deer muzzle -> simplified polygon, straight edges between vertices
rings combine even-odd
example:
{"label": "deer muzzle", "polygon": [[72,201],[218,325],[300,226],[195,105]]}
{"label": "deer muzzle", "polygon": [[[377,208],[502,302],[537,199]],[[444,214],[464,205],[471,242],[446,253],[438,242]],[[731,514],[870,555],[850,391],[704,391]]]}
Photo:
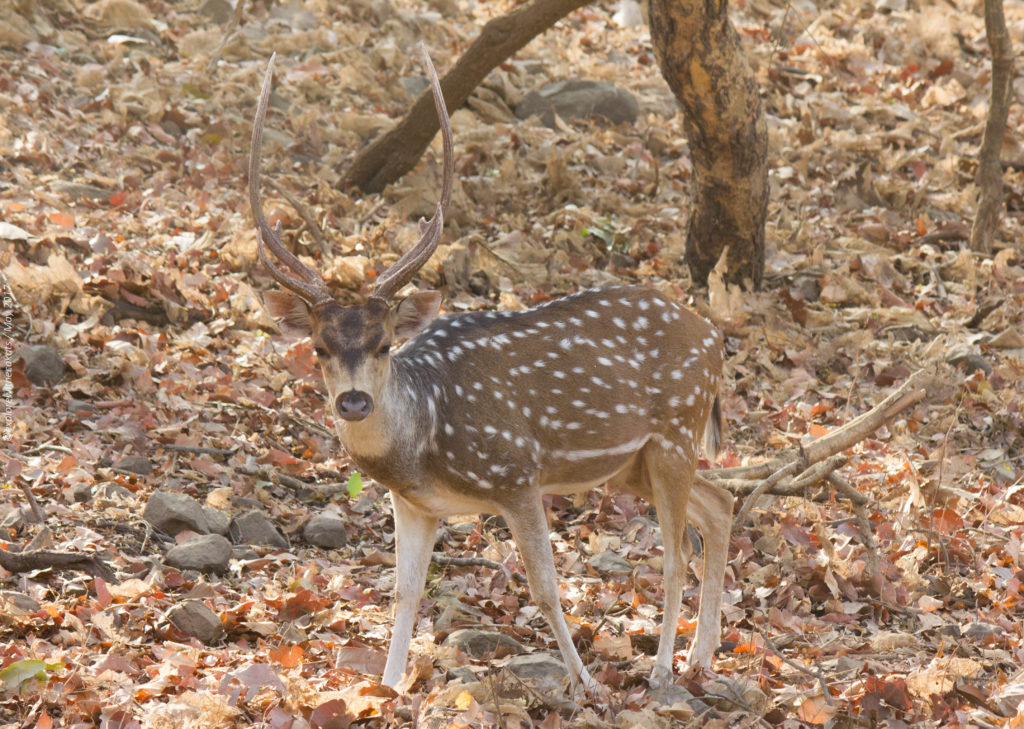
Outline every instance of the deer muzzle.
{"label": "deer muzzle", "polygon": [[356,390],[350,390],[338,396],[335,403],[336,410],[339,416],[346,421],[355,422],[361,421],[370,415],[373,410],[373,399],[369,394]]}

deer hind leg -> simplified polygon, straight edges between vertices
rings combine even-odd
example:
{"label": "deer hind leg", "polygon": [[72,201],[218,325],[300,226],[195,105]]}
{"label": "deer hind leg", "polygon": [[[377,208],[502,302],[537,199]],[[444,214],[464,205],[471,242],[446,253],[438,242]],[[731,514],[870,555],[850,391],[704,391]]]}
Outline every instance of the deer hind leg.
{"label": "deer hind leg", "polygon": [[598,686],[584,666],[574,645],[561,608],[556,574],[546,518],[539,491],[529,488],[525,493],[518,493],[516,503],[502,509],[501,514],[508,524],[525,566],[531,595],[548,622],[555,637],[574,689],[581,685],[589,692],[594,693]]}
{"label": "deer hind leg", "polygon": [[709,668],[713,654],[720,644],[721,632],[721,608],[732,523],[733,497],[728,491],[703,479],[697,479],[694,484],[689,503],[690,520],[701,530],[704,546],[704,562],[696,636],[688,658],[688,665]]}
{"label": "deer hind leg", "polygon": [[643,451],[643,480],[650,499],[656,509],[661,530],[664,549],[664,597],[662,630],[651,680],[653,685],[662,686],[672,682],[674,645],[690,546],[686,529],[687,515],[687,504],[696,466],[696,457],[693,445],[687,443],[677,444],[666,439],[650,441]]}

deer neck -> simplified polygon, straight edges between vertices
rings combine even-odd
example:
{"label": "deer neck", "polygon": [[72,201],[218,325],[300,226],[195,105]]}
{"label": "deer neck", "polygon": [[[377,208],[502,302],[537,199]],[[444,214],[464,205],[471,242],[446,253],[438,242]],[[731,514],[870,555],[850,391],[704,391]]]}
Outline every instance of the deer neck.
{"label": "deer neck", "polygon": [[373,412],[366,419],[356,422],[338,420],[336,426],[339,437],[346,451],[359,466],[374,475],[373,470],[386,470],[390,473],[400,471],[405,475],[417,471],[424,449],[432,440],[429,436],[429,420],[437,420],[433,407],[425,407],[421,384],[416,370],[396,358],[392,359],[388,380],[375,403]]}

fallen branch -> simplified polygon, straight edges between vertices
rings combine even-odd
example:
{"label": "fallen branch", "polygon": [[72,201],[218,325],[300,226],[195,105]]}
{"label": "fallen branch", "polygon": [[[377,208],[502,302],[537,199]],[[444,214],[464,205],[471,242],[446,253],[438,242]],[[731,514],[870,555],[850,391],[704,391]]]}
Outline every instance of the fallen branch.
{"label": "fallen branch", "polygon": [[[802,452],[805,463],[812,464],[822,461],[855,445],[895,418],[899,413],[923,399],[926,393],[922,386],[931,374],[923,369],[914,373],[897,389],[872,409],[832,432],[803,446]],[[798,456],[787,454],[757,465],[716,470],[702,473],[706,478],[731,490],[735,479],[755,480],[768,478],[780,469],[797,460]]]}
{"label": "fallen branch", "polygon": [[872,526],[865,509],[868,499],[835,471],[846,463],[847,458],[841,453],[870,435],[908,408],[923,399],[927,395],[923,386],[931,373],[923,368],[914,373],[899,387],[873,408],[825,436],[769,461],[757,465],[700,472],[695,477],[702,483],[724,488],[736,496],[745,497],[734,521],[737,526],[745,524],[756,501],[765,494],[787,496],[799,494],[821,481],[826,481],[841,495],[850,500],[867,554],[869,572],[876,583],[881,580],[880,563],[872,533]]}
{"label": "fallen branch", "polygon": [[735,525],[743,525],[757,499],[766,492],[769,487],[775,486],[775,493],[782,495],[791,495],[799,493],[827,478],[834,471],[846,463],[848,459],[842,455],[833,455],[822,462],[813,464],[807,468],[795,478],[779,483],[782,478],[797,467],[800,462],[794,462],[781,469],[760,484],[753,488],[743,503],[735,519]]}
{"label": "fallen branch", "polygon": [[260,468],[255,468],[242,465],[235,467],[235,470],[244,475],[260,478],[266,481],[279,484],[292,489],[313,489],[316,485],[288,475],[268,467]]}
{"label": "fallen branch", "polygon": [[864,546],[867,551],[868,570],[873,579],[879,580],[881,576],[879,559],[873,536],[871,523],[864,507],[868,503],[868,499],[837,473],[832,472],[828,476],[829,483],[853,503],[854,511]]}
{"label": "fallen branch", "polygon": [[[574,10],[587,4],[591,0],[533,0],[487,22],[476,39],[440,81],[449,114],[459,108],[489,73],[535,37]],[[345,180],[367,192],[378,192],[413,168],[439,129],[429,88],[418,97],[404,118],[391,130],[379,136],[357,156],[345,173]]]}
{"label": "fallen branch", "polygon": [[69,552],[57,552],[42,550],[35,550],[23,552],[12,552],[0,549],[0,566],[12,573],[19,573],[45,569],[72,570],[83,571],[95,577],[101,578],[109,583],[116,584],[118,580],[115,573],[95,554]]}

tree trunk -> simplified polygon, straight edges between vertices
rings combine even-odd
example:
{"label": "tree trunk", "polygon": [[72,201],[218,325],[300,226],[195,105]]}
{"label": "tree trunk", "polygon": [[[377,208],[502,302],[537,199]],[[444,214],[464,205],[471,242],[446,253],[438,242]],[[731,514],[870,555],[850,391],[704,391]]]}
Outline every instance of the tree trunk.
{"label": "tree trunk", "polygon": [[765,221],[768,197],[767,166],[767,133],[757,83],[741,49],[739,37],[729,20],[727,0],[650,0],[650,29],[655,52],[664,77],[684,111],[684,129],[690,145],[694,173],[693,192],[686,244],[687,261],[695,281],[703,283],[728,246],[726,282],[759,288],[764,270]]}
{"label": "tree trunk", "polygon": [[[460,107],[490,71],[526,45],[531,40],[575,9],[587,4],[590,0],[535,0],[485,24],[480,34],[463,55],[441,80],[441,87],[450,113]],[[413,168],[439,128],[429,89],[422,93],[406,116],[392,129],[376,139],[356,157],[346,173],[345,180],[354,184],[366,192],[378,192]]]}
{"label": "tree trunk", "polygon": [[972,250],[984,253],[991,253],[1003,201],[1003,176],[1000,157],[1003,136],[1008,114],[1013,65],[1013,54],[1011,42],[1005,23],[1002,0],[984,0],[986,34],[992,57],[992,72],[990,105],[980,153],[977,182],[978,196],[978,207],[971,231],[970,244]]}

